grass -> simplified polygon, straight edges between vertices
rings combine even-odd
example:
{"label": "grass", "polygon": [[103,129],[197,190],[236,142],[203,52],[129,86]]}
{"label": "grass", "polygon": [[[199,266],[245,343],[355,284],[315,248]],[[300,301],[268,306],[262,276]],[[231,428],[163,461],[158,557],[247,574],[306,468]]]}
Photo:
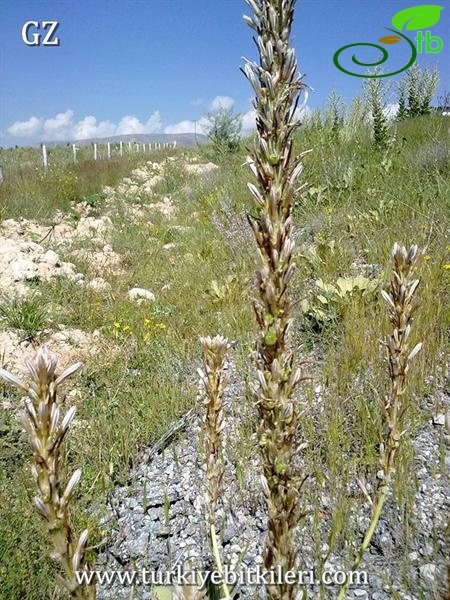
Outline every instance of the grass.
{"label": "grass", "polygon": [[152,151],[152,153],[125,153],[124,157],[113,156],[110,160],[105,159],[93,160],[84,149],[77,163],[72,163],[66,155],[68,150],[64,147],[51,150],[55,160],[49,162],[49,168],[44,170],[40,161],[40,149],[0,150],[0,162],[5,168],[5,181],[0,186],[0,218],[24,218],[39,219],[46,223],[54,214],[56,210],[67,212],[73,203],[85,200],[90,204],[98,202],[98,195],[104,186],[114,186],[135,167],[150,159],[155,161],[168,154],[168,151]]}
{"label": "grass", "polygon": [[48,309],[43,305],[41,299],[34,294],[29,297],[24,299],[15,299],[0,305],[0,319],[5,326],[24,332],[27,337],[32,339],[36,338],[38,334],[44,330],[49,321]]}
{"label": "grass", "polygon": [[[250,207],[243,150],[220,163],[217,171],[205,177],[185,177],[179,164],[195,155],[201,163],[208,148],[177,152],[168,177],[154,190],[157,197],[169,194],[178,211],[172,223],[187,228],[177,232],[161,214],[153,213],[150,226],[142,221],[132,222],[114,214],[111,245],[123,258],[125,267],[123,275],[105,274],[113,292],[103,295],[61,279],[36,285],[43,305],[60,306],[57,323],[102,333],[118,352],[86,366],[76,385],[81,397],[75,425],[67,446],[65,476],[79,466],[84,472],[74,504],[74,527],[78,532],[87,526],[93,531],[91,543],[98,546],[103,535],[96,524],[112,485],[127,483],[139,449],[156,440],[174,419],[193,405],[196,391],[195,368],[200,362],[199,335],[223,335],[238,342],[233,356],[244,379],[254,378],[248,356],[255,337],[254,318],[249,300],[253,288],[254,248],[245,214]],[[424,340],[424,351],[417,356],[409,400],[410,431],[412,436],[424,422],[422,396],[435,394],[444,373],[445,332],[448,327],[449,242],[446,238],[450,173],[447,120],[430,116],[399,123],[395,145],[385,153],[375,152],[365,129],[331,139],[327,128],[301,128],[296,140],[298,149],[314,149],[305,159],[305,177],[314,189],[298,200],[294,218],[298,239],[294,299],[314,299],[317,278],[334,285],[339,277],[356,276],[369,263],[383,286],[389,278],[389,255],[394,241],[428,247],[419,294],[421,302],[412,340]],[[378,399],[388,384],[379,339],[389,331],[380,295],[372,294],[346,304],[335,320],[319,326],[296,305],[296,337],[302,353],[321,358],[315,381],[323,386],[322,412],[314,411],[311,390],[307,391],[313,409],[303,419],[303,434],[308,442],[306,456],[312,477],[307,492],[313,505],[325,488],[332,501],[333,517],[329,545],[336,549],[343,548],[343,537],[353,538],[352,514],[359,500],[347,495],[347,485],[357,475],[371,483],[377,472]],[[35,489],[28,471],[29,452],[10,409],[0,409],[0,599],[58,599],[52,566],[43,552],[44,533],[29,500]],[[135,162],[93,161],[58,167],[57,174],[17,173],[0,186],[1,218],[23,216],[47,223],[55,210],[69,211],[73,202],[96,194],[96,213],[104,214],[103,185],[114,185],[136,165]],[[411,505],[415,482],[404,474],[411,470],[411,455],[406,451],[395,488],[400,510],[405,513],[410,536],[414,534]],[[37,312],[19,306],[17,321],[5,306],[7,316],[1,326],[22,329],[24,324],[32,325]],[[137,306],[126,299],[126,290],[137,285],[154,291],[156,303]],[[0,390],[6,401],[19,404],[19,396],[2,386]],[[304,247],[313,248],[321,259],[313,262],[304,257]],[[250,430],[241,433],[249,454]],[[67,177],[69,193],[60,194]],[[176,243],[176,249],[164,250],[166,243]],[[40,321],[35,330],[51,325]],[[245,454],[240,468],[245,470]]]}

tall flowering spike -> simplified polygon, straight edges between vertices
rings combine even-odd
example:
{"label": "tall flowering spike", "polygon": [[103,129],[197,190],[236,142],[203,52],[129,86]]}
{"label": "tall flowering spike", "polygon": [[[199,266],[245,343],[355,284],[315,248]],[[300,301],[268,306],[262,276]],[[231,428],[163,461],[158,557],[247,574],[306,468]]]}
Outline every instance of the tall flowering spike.
{"label": "tall flowering spike", "polygon": [[[404,415],[407,408],[404,398],[409,364],[421,349],[423,343],[418,343],[411,349],[409,339],[414,314],[417,307],[415,295],[420,281],[412,277],[423,256],[423,252],[414,244],[408,249],[395,243],[392,252],[392,272],[389,292],[383,290],[381,294],[387,305],[392,331],[386,341],[388,372],[390,383],[390,391],[381,401],[381,408],[384,424],[383,430],[380,434],[380,461],[383,472],[383,477],[373,502],[373,510],[370,523],[352,566],[352,572],[357,569],[373,537],[384,506],[392,477],[395,472],[396,456],[404,435]],[[347,579],[339,592],[337,600],[345,600],[350,581]]]}
{"label": "tall flowering spike", "polygon": [[[244,19],[257,34],[255,39],[259,52],[259,64],[247,60],[243,70],[254,90],[257,134],[253,151],[248,162],[257,182],[248,184],[255,207],[249,219],[258,248],[258,261],[256,272],[258,296],[255,302],[255,311],[260,330],[257,353],[258,382],[255,388],[255,398],[260,417],[259,440],[262,453],[264,475],[263,482],[268,504],[268,535],[264,561],[267,569],[278,567],[286,571],[296,567],[295,530],[302,515],[299,494],[303,480],[294,465],[296,431],[299,423],[299,410],[294,398],[295,387],[302,379],[297,370],[289,341],[292,302],[289,293],[289,284],[294,268],[292,257],[294,248],[292,212],[296,196],[301,189],[296,182],[302,170],[303,155],[293,157],[293,135],[299,123],[294,119],[300,93],[306,90],[299,74],[294,50],[289,43],[294,13],[295,0],[246,0],[254,15]],[[296,591],[293,585],[268,586],[269,598],[288,600],[295,597]]]}
{"label": "tall flowering spike", "polygon": [[400,439],[403,434],[402,425],[402,418],[406,409],[403,401],[409,364],[423,346],[420,342],[411,349],[409,339],[413,317],[417,307],[415,296],[419,283],[419,279],[414,279],[413,275],[424,254],[414,244],[408,249],[395,243],[392,252],[392,258],[393,266],[389,292],[382,290],[382,295],[387,304],[392,333],[386,341],[388,369],[391,386],[390,393],[382,399],[382,410],[388,429],[388,436],[383,442],[383,450],[381,458],[385,479],[389,479],[394,471],[395,465],[395,458]]}
{"label": "tall flowering spike", "polygon": [[[200,381],[199,385],[201,398],[205,407],[204,416],[203,439],[204,458],[206,466],[206,484],[205,503],[209,528],[211,546],[219,573],[223,571],[217,542],[215,526],[217,502],[222,493],[222,482],[224,473],[223,450],[223,437],[222,433],[225,423],[224,418],[223,395],[229,380],[225,370],[226,359],[230,346],[228,339],[221,336],[200,338],[204,356],[203,365],[204,370],[199,370]],[[230,594],[227,585],[223,583],[224,598],[230,599]]]}
{"label": "tall flowering spike", "polygon": [[217,502],[220,496],[224,468],[222,454],[223,439],[221,434],[224,425],[223,394],[228,383],[228,378],[224,371],[226,356],[230,346],[228,340],[220,335],[213,338],[209,337],[200,338],[204,356],[204,371],[200,371],[200,392],[205,406],[204,423],[204,452],[206,465],[207,487],[207,494],[206,503],[208,507],[208,517],[210,526],[215,522],[215,511]]}
{"label": "tall flowering spike", "polygon": [[71,407],[63,416],[57,392],[60,384],[81,367],[80,362],[68,368],[58,377],[56,373],[57,367],[57,360],[47,347],[40,347],[33,361],[27,361],[26,365],[32,385],[27,385],[6,371],[0,368],[0,378],[28,393],[24,410],[21,417],[33,453],[34,461],[31,468],[39,493],[33,501],[37,510],[46,523],[52,546],[50,556],[60,565],[62,573],[56,575],[63,587],[69,591],[70,597],[79,600],[91,600],[95,598],[95,588],[81,586],[76,579],[76,570],[85,568],[85,550],[87,538],[87,530],[82,533],[77,543],[71,526],[69,504],[75,488],[81,477],[81,472],[78,468],[69,481],[65,489],[60,479],[61,463],[60,446],[75,414],[75,407]]}

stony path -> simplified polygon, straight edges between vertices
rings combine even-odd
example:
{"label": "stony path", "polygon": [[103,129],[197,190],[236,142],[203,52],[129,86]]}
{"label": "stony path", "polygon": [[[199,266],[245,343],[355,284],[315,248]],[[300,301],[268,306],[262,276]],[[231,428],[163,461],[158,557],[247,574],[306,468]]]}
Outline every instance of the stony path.
{"label": "stony path", "polygon": [[[131,485],[116,489],[111,500],[111,516],[107,524],[109,535],[107,551],[99,557],[97,569],[129,570],[147,568],[154,571],[170,569],[171,565],[190,556],[192,567],[206,569],[212,564],[203,519],[201,490],[204,473],[199,454],[200,419],[194,415],[185,432],[162,452],[149,459],[150,451],[143,453]],[[416,472],[418,487],[415,497],[416,509],[415,519],[418,533],[406,546],[398,514],[389,500],[373,542],[360,569],[368,572],[369,585],[352,586],[348,598],[386,600],[393,598],[415,600],[444,598],[446,541],[445,536],[450,494],[449,481],[440,474],[444,460],[448,469],[450,458],[450,437],[446,431],[444,412],[432,416],[433,405],[429,403],[430,419],[414,441]],[[236,408],[242,405],[242,386],[234,372],[227,396],[229,415],[226,430],[228,459],[222,504],[219,516],[219,532],[224,560],[232,566],[242,557],[241,567],[254,567],[261,564],[265,532],[264,503],[260,490],[257,474],[259,470],[257,453],[247,460],[244,474],[236,466],[236,446],[239,442],[238,429],[244,420],[249,428],[249,414],[238,415]],[[116,584],[99,588],[99,599],[130,598],[130,588]],[[306,535],[301,544],[301,553],[307,569],[313,568],[313,540]],[[236,598],[266,598],[262,588],[240,586]],[[309,598],[333,598],[338,588],[328,587],[320,597],[319,587],[309,587]],[[361,511],[353,517],[362,532],[367,523],[367,507],[361,506]],[[331,554],[325,564],[325,569],[338,570],[342,568],[340,557]],[[143,600],[153,598],[149,589],[137,586],[132,597]],[[324,540],[329,529],[329,519],[325,518],[321,524]],[[409,579],[409,588],[417,591],[417,595],[406,591],[405,579]],[[450,400],[447,396],[444,401],[448,411]],[[329,549],[326,544],[321,548],[325,555]]]}

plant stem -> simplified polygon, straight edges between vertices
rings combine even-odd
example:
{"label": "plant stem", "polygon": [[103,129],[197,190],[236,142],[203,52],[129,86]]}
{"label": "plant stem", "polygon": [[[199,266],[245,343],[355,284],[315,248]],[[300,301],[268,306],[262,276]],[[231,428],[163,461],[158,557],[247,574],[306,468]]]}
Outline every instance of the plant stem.
{"label": "plant stem", "polygon": [[[360,547],[356,557],[352,565],[352,571],[357,569],[370,543],[379,521],[388,491],[388,483],[384,482],[381,488],[378,499],[369,527],[366,532],[364,539]],[[336,600],[343,600],[348,589],[350,581],[348,577],[340,592]]]}
{"label": "plant stem", "polygon": [[214,524],[211,524],[210,531],[210,536],[212,548],[216,564],[217,567],[222,576],[223,581],[222,582],[222,588],[225,595],[226,596],[222,596],[227,600],[231,600],[230,593],[226,582],[223,576],[223,567],[221,562],[220,553],[218,549],[217,538]]}

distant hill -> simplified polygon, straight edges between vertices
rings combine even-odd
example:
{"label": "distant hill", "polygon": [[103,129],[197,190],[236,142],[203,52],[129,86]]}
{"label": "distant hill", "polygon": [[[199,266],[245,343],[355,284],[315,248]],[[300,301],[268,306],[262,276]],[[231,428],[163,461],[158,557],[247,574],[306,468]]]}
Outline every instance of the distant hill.
{"label": "distant hill", "polygon": [[207,135],[190,133],[170,134],[159,134],[139,134],[117,135],[101,138],[91,138],[82,140],[64,141],[48,141],[42,142],[49,147],[56,147],[74,143],[79,146],[88,145],[95,143],[99,144],[114,143],[118,143],[121,141],[125,143],[131,142],[144,143],[166,143],[176,141],[177,146],[189,147],[200,144],[205,144],[208,140]]}

